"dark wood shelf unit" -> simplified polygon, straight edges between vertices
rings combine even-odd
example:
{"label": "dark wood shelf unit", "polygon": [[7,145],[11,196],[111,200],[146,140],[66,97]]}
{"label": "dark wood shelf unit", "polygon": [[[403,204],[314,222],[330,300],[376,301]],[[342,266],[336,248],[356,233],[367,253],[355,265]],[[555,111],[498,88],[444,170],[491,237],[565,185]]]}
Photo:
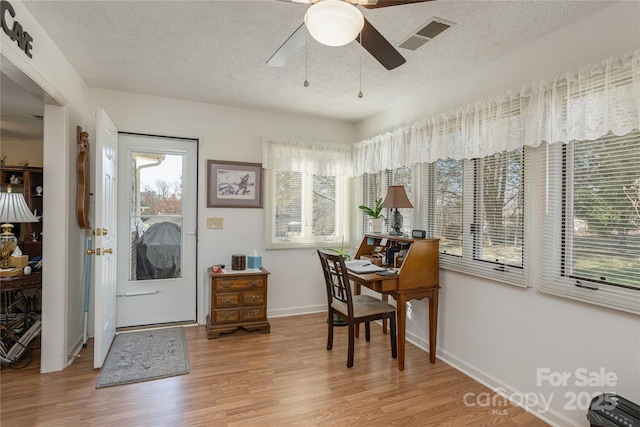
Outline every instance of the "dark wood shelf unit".
{"label": "dark wood shelf unit", "polygon": [[[36,190],[38,186],[43,187],[43,167],[15,166],[3,165],[0,169],[0,187],[2,192],[6,192],[10,186],[13,192],[22,192],[26,202],[32,213],[37,211],[37,216],[42,216],[43,208],[43,192],[39,196]],[[13,230],[23,254],[28,255],[30,259],[34,257],[42,255],[42,218],[40,222],[15,224]],[[35,233],[37,237],[37,241],[32,241],[31,233]],[[17,183],[11,183],[12,176],[19,181]]]}

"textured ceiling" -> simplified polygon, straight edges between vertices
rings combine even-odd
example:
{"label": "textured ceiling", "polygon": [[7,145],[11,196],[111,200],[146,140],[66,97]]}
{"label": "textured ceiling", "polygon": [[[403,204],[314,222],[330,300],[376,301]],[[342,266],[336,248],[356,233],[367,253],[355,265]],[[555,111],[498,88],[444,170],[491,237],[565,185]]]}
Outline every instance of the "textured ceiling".
{"label": "textured ceiling", "polygon": [[[58,1],[25,1],[26,6],[90,87],[101,88],[208,103],[273,111],[293,112],[352,122],[357,122],[386,108],[390,101],[415,92],[478,66],[612,4],[608,1],[465,1],[445,0],[362,11],[365,17],[395,46],[435,16],[457,24],[415,51],[399,49],[408,62],[393,71],[386,70],[357,43],[335,48],[322,46],[309,37],[309,43],[282,68],[267,66],[267,60],[302,22],[307,5],[273,0],[251,1]],[[361,83],[364,98],[357,98]],[[310,84],[304,88],[305,74]]]}

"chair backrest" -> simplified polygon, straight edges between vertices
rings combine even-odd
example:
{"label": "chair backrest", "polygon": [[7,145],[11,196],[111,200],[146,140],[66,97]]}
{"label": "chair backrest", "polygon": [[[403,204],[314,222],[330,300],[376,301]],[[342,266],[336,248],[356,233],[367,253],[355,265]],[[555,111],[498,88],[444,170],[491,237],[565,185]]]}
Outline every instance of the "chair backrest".
{"label": "chair backrest", "polygon": [[353,311],[352,296],[349,278],[346,266],[343,257],[337,254],[331,254],[318,249],[318,252],[325,280],[329,307],[333,301],[341,302],[347,305],[349,312],[349,316],[353,317]]}

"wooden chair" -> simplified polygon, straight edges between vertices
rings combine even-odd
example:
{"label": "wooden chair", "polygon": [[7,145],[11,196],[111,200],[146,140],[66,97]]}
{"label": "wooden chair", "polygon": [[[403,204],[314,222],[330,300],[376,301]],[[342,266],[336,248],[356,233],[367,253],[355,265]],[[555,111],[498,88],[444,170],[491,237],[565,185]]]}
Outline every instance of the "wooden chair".
{"label": "wooden chair", "polygon": [[390,325],[390,336],[392,357],[397,359],[396,326],[396,308],[386,302],[367,295],[352,295],[348,272],[342,256],[318,250],[320,260],[325,280],[328,302],[328,335],[327,350],[331,350],[333,344],[334,314],[347,322],[348,328],[348,352],[347,367],[353,367],[354,354],[355,328],[361,323],[365,322],[366,341],[370,341],[370,321],[389,319]]}

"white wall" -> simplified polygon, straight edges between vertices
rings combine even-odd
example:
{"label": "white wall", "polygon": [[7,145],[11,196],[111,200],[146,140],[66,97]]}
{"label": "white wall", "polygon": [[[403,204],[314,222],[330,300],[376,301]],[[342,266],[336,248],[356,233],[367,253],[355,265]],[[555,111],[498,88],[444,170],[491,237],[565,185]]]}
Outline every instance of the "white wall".
{"label": "white wall", "polygon": [[[353,125],[304,117],[190,102],[96,89],[90,89],[90,108],[103,107],[120,131],[198,138],[200,142],[198,165],[199,170],[198,225],[199,230],[198,257],[198,321],[203,323],[208,312],[209,294],[207,268],[214,264],[230,264],[232,254],[240,253],[249,254],[256,248],[263,256],[263,266],[270,271],[268,293],[268,317],[325,309],[326,299],[319,264],[311,250],[265,250],[264,209],[206,208],[206,164],[208,159],[262,163],[262,137],[290,137],[302,139],[350,143],[355,139]],[[224,227],[220,230],[206,229],[206,217],[223,218]]]}
{"label": "white wall", "polygon": [[[635,402],[640,402],[640,322],[638,316],[538,293],[536,289],[522,289],[442,269],[438,346],[438,356],[491,386],[500,388],[516,399],[527,397],[541,409],[543,399],[550,400],[549,410],[542,415],[548,420],[559,425],[588,425],[585,406],[591,393],[613,391]],[[523,85],[550,78],[611,56],[640,48],[640,2],[620,2],[576,24],[561,30],[448,83],[399,102],[387,111],[357,124],[357,138],[361,140],[432,115],[496,95],[504,95],[508,89],[518,89]],[[427,302],[412,302],[413,317],[408,323],[408,332],[416,343],[428,348]],[[599,373],[601,368],[618,378],[609,385],[580,386],[575,371],[581,367],[592,373]],[[548,381],[537,384],[537,370],[547,368],[552,372],[568,372],[572,375],[565,386],[551,386]],[[541,150],[533,153],[534,180],[542,184],[544,177]],[[542,227],[542,215],[535,214],[528,230],[527,237],[536,239]],[[544,249],[539,241],[534,241],[535,247],[531,267],[534,279],[540,265],[541,253]],[[533,185],[533,199],[543,191],[543,185]],[[466,396],[469,404],[482,404],[476,396]],[[504,409],[491,404],[486,411]]]}
{"label": "white wall", "polygon": [[16,13],[15,18],[33,38],[32,58],[27,57],[5,33],[0,31],[3,72],[33,94],[42,98],[45,105],[44,113],[43,174],[47,194],[44,200],[43,247],[43,319],[41,372],[48,372],[62,369],[67,365],[68,357],[78,346],[82,337],[82,275],[78,260],[82,258],[83,237],[75,222],[75,167],[76,144],[75,139],[75,125],[84,126],[85,117],[84,98],[85,85],[60,51],[20,1],[10,1]]}

